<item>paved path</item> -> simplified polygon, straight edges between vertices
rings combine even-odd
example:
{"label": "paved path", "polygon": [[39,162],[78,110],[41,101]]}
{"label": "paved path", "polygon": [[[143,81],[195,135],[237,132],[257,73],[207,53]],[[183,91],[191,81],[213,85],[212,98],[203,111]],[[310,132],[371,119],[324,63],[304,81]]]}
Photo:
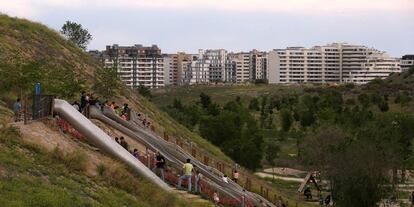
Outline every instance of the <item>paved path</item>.
{"label": "paved path", "polygon": [[261,172],[258,172],[254,174],[260,176],[258,177],[267,178],[272,178],[279,179],[287,181],[299,182],[303,182],[305,180],[302,178],[286,177],[275,175],[270,174]]}

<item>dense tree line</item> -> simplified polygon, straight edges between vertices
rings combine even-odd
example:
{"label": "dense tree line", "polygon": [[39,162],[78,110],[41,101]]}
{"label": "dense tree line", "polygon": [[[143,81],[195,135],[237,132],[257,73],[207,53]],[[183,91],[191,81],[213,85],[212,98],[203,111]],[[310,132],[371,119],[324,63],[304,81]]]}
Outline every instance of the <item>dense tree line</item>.
{"label": "dense tree line", "polygon": [[[376,206],[381,199],[393,197],[395,193],[394,185],[405,180],[405,169],[412,169],[412,143],[414,136],[414,119],[411,114],[406,113],[412,99],[410,91],[402,90],[392,96],[388,94],[372,90],[354,90],[352,85],[330,88],[308,88],[303,94],[263,95],[252,98],[247,106],[242,105],[240,98],[232,100],[221,106],[213,102],[212,98],[204,93],[200,94],[200,101],[194,104],[184,105],[177,98],[167,110],[170,114],[190,129],[198,133],[218,146],[228,155],[243,166],[253,169],[260,167],[260,163],[272,164],[277,157],[280,147],[277,142],[288,137],[297,140],[297,161],[310,169],[316,169],[322,172],[323,178],[329,181],[332,194],[338,206]],[[268,129],[274,132],[271,138],[264,138],[262,133]],[[394,106],[390,111],[390,104]]]}
{"label": "dense tree line", "polygon": [[238,163],[250,169],[255,169],[261,166],[261,160],[263,156],[263,138],[257,122],[246,107],[241,103],[239,98],[233,101],[230,101],[223,106],[217,104],[212,102],[211,97],[201,92],[200,97],[200,101],[195,104],[184,106],[179,99],[174,100],[173,105],[168,108],[168,112],[180,122],[189,128],[198,132],[202,136],[221,148],[224,152]]}

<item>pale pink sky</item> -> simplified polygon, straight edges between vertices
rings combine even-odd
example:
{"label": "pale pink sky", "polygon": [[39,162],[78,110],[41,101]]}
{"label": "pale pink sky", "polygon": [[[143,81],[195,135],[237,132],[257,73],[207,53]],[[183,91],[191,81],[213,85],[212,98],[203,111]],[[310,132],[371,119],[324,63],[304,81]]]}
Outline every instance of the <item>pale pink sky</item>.
{"label": "pale pink sky", "polygon": [[129,44],[139,43],[146,44],[158,44],[164,51],[171,52],[179,50],[194,52],[199,48],[225,48],[231,50],[248,50],[254,48],[265,50],[282,47],[297,45],[310,46],[323,44],[335,41],[363,44],[388,51],[395,56],[414,51],[414,44],[412,40],[414,35],[414,0],[0,0],[0,12],[41,22],[53,28],[58,29],[67,20],[77,21],[87,27],[95,38],[90,44],[90,49],[103,49],[105,45],[114,43]]}

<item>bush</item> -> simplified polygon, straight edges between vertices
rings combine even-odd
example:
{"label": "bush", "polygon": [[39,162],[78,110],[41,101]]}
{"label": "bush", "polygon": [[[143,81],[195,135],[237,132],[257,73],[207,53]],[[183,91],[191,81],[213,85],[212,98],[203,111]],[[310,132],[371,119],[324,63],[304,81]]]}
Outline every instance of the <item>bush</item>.
{"label": "bush", "polygon": [[102,163],[100,163],[97,167],[97,169],[98,175],[103,176],[105,175],[106,168],[104,164]]}

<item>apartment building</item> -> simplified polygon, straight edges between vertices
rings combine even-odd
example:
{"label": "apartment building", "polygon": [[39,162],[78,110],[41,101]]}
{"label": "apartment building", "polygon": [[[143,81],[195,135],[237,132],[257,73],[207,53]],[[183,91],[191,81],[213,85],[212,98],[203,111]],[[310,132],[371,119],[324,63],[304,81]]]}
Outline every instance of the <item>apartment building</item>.
{"label": "apartment building", "polygon": [[188,63],[189,68],[185,72],[185,83],[192,84],[202,84],[224,82],[236,82],[236,70],[235,65],[228,56],[227,51],[223,49],[211,50],[206,50],[200,49],[198,55],[193,57],[193,59],[189,65]]}
{"label": "apartment building", "polygon": [[384,52],[364,46],[358,45],[353,45],[345,43],[335,43],[322,46],[316,46],[312,48],[294,47],[289,47],[285,49],[277,49],[269,52],[268,62],[269,74],[269,83],[347,83],[364,84],[376,78],[384,78],[388,77],[390,73],[401,71],[399,64],[399,60],[391,57]]}
{"label": "apartment building", "polygon": [[184,53],[185,52],[179,52],[176,54],[170,54],[164,55],[164,63],[165,71],[164,69],[165,79],[165,84],[168,85],[178,85],[182,83],[183,83],[184,76],[185,78],[184,72],[188,70],[188,65],[191,64],[192,59],[193,55]]}
{"label": "apartment building", "polygon": [[265,52],[261,52],[256,50],[252,50],[250,53],[250,81],[253,82],[257,81],[258,80],[267,80],[268,78],[268,71],[267,62],[268,54]]}
{"label": "apartment building", "polygon": [[228,55],[230,60],[235,65],[236,81],[238,83],[245,83],[250,81],[250,73],[251,75],[250,68],[250,53],[242,52],[240,53],[231,53]]}
{"label": "apartment building", "polygon": [[402,72],[407,70],[411,68],[414,64],[414,55],[406,55],[402,56],[402,57],[400,61],[400,65]]}
{"label": "apartment building", "polygon": [[151,88],[157,88],[165,86],[164,79],[164,59],[158,46],[154,45],[147,47],[141,45],[127,46],[120,46],[115,44],[111,46],[107,46],[105,51],[103,52],[102,57],[105,68],[112,68],[116,70],[120,79],[128,86],[132,88],[135,88],[141,85]]}

